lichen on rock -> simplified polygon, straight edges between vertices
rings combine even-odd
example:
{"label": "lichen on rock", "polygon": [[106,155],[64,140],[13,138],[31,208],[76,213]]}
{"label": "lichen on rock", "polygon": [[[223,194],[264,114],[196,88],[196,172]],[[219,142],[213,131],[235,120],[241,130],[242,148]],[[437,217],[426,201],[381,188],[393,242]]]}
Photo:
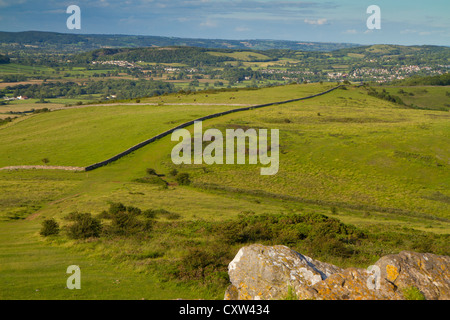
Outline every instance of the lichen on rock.
{"label": "lichen on rock", "polygon": [[[225,294],[225,300],[282,299],[292,290],[299,299],[370,300],[399,299],[406,299],[403,293],[406,288],[417,288],[426,299],[450,299],[450,257],[431,254],[403,251],[398,254],[385,256],[378,260],[373,267],[379,273],[375,277],[371,271],[359,268],[351,268],[345,269],[307,257],[284,246],[264,246],[257,243],[240,249],[235,258],[230,262],[228,270],[231,283]],[[378,282],[376,286],[368,285],[374,280]]]}

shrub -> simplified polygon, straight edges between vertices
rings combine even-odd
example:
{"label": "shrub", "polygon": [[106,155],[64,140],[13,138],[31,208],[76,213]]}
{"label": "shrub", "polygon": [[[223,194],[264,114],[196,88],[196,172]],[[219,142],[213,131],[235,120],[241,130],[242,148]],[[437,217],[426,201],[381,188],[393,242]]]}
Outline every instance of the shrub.
{"label": "shrub", "polygon": [[140,183],[146,183],[151,184],[158,185],[165,189],[166,188],[168,187],[168,183],[157,175],[150,175],[145,177],[136,179],[133,181]]}
{"label": "shrub", "polygon": [[190,178],[188,173],[178,173],[176,177],[176,181],[181,185],[189,185],[191,183]]}
{"label": "shrub", "polygon": [[70,220],[75,221],[67,227],[67,233],[69,238],[76,239],[84,239],[92,237],[99,237],[102,229],[101,221],[99,219],[95,218],[89,213],[71,213],[67,218]]}
{"label": "shrub", "polygon": [[284,296],[284,300],[299,300],[299,298],[296,293],[294,289],[293,289],[291,285],[288,286],[288,291],[286,295]]}
{"label": "shrub", "polygon": [[112,215],[114,215],[120,212],[125,212],[127,209],[125,205],[121,203],[110,203],[110,206],[108,212]]}
{"label": "shrub", "polygon": [[109,214],[102,212],[101,214],[106,216],[109,218],[119,213],[124,212],[134,215],[139,215],[143,212],[139,208],[131,206],[126,206],[122,203],[116,203],[112,202],[114,203],[110,203],[110,207],[108,211]]}
{"label": "shrub", "polygon": [[177,213],[170,212],[166,210],[161,208],[162,209],[149,209],[144,211],[143,214],[146,218],[153,219],[157,217],[155,216],[164,216],[168,219],[171,220],[175,220],[180,218],[181,216]]}
{"label": "shrub", "polygon": [[152,168],[147,168],[146,171],[148,175],[157,175],[156,170]]}
{"label": "shrub", "polygon": [[127,212],[119,212],[113,216],[110,229],[111,232],[120,235],[126,235],[135,234],[142,231],[148,230],[151,228],[151,224],[149,221],[143,222],[136,218],[136,216]]}
{"label": "shrub", "polygon": [[169,175],[174,177],[177,176],[178,172],[178,170],[176,169],[172,169],[169,173]]}
{"label": "shrub", "polygon": [[40,231],[40,234],[45,237],[47,236],[54,235],[58,234],[60,230],[59,225],[54,219],[47,219],[42,222],[42,227]]}

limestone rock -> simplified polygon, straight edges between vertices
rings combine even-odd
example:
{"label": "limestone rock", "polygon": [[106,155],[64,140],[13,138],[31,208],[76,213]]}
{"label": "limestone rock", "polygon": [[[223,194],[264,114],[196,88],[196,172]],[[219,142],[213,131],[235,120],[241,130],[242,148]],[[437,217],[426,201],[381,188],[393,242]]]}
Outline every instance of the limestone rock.
{"label": "limestone rock", "polygon": [[426,299],[435,300],[446,300],[450,299],[450,257],[437,255],[428,253],[419,253],[407,251],[403,251],[398,254],[384,256],[374,264],[379,267],[381,272],[381,288],[385,291],[385,295],[391,298],[403,299],[403,292],[404,288],[417,287]]}
{"label": "limestone rock", "polygon": [[282,299],[287,295],[290,286],[296,292],[300,290],[304,286],[310,286],[325,279],[332,274],[343,270],[335,266],[315,260],[309,257],[300,254],[284,246],[277,246],[269,247],[256,244],[241,248],[235,257],[230,263],[228,268],[231,284],[226,293],[226,299],[237,299],[241,300],[260,299]]}
{"label": "limestone rock", "polygon": [[235,258],[229,263],[229,273],[231,284],[228,288],[225,295],[225,300],[272,299],[282,299],[286,297],[290,287],[299,299],[368,300],[405,299],[405,289],[415,287],[427,299],[450,299],[450,256],[440,256],[428,253],[419,253],[404,251],[398,254],[385,256],[378,260],[369,270],[356,268],[342,269],[336,266],[315,260],[292,250],[284,246],[275,246],[271,247],[256,244],[241,248]]}

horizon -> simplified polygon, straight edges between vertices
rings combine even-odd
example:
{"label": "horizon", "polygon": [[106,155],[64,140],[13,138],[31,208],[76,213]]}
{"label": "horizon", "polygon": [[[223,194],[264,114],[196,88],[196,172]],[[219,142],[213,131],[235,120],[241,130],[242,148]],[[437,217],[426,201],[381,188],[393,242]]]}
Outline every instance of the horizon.
{"label": "horizon", "polygon": [[[196,39],[247,40],[270,40],[327,43],[345,43],[362,45],[391,44],[408,46],[421,45],[450,46],[450,20],[447,15],[450,10],[450,2],[445,0],[435,0],[431,5],[418,0],[390,2],[386,0],[371,1],[333,0],[300,1],[288,0],[277,1],[269,0],[228,1],[222,0],[150,0],[128,0],[124,2],[116,0],[76,1],[61,1],[0,0],[0,30],[7,32],[41,31],[73,34],[151,36]],[[69,5],[78,5],[81,10],[81,29],[68,30],[66,21],[70,15],[65,11]],[[369,29],[366,23],[371,14],[367,12],[368,6],[377,4],[381,10],[381,29]]]}
{"label": "horizon", "polygon": [[[236,41],[283,41],[299,43],[310,43],[333,44],[343,44],[359,46],[363,47],[364,46],[387,45],[397,46],[414,47],[427,46],[446,47],[450,47],[450,45],[417,44],[410,45],[406,45],[395,43],[374,43],[364,44],[352,42],[343,42],[321,41],[297,40],[276,39],[252,38],[231,39],[229,38],[215,38],[187,37],[169,36],[149,35],[135,34],[115,33],[111,34],[103,33],[82,33],[64,32],[60,32],[44,30],[35,30],[13,31],[8,31],[0,30],[0,32],[11,33],[41,32],[42,33],[51,33],[67,35],[92,36],[122,36],[126,37],[128,36],[151,37],[169,38],[176,39],[199,40],[213,40]],[[252,50],[252,48],[248,48],[248,50]]]}

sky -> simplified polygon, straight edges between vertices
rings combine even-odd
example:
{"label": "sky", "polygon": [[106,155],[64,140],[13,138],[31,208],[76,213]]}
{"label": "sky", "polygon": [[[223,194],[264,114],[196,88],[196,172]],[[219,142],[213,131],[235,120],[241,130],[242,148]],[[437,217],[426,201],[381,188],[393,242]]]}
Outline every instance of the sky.
{"label": "sky", "polygon": [[[192,38],[233,39],[237,40],[256,39],[268,39],[319,42],[339,42],[363,44],[440,45],[450,46],[450,0],[312,0],[308,1],[288,0],[87,0],[58,1],[54,0],[0,0],[0,31],[27,31],[31,30],[60,32],[65,33],[147,35]],[[66,23],[70,15],[65,11],[69,5],[78,5],[81,11],[81,29],[68,30]],[[371,15],[366,12],[369,5],[377,5],[381,11],[381,29],[368,29],[366,22]]]}

